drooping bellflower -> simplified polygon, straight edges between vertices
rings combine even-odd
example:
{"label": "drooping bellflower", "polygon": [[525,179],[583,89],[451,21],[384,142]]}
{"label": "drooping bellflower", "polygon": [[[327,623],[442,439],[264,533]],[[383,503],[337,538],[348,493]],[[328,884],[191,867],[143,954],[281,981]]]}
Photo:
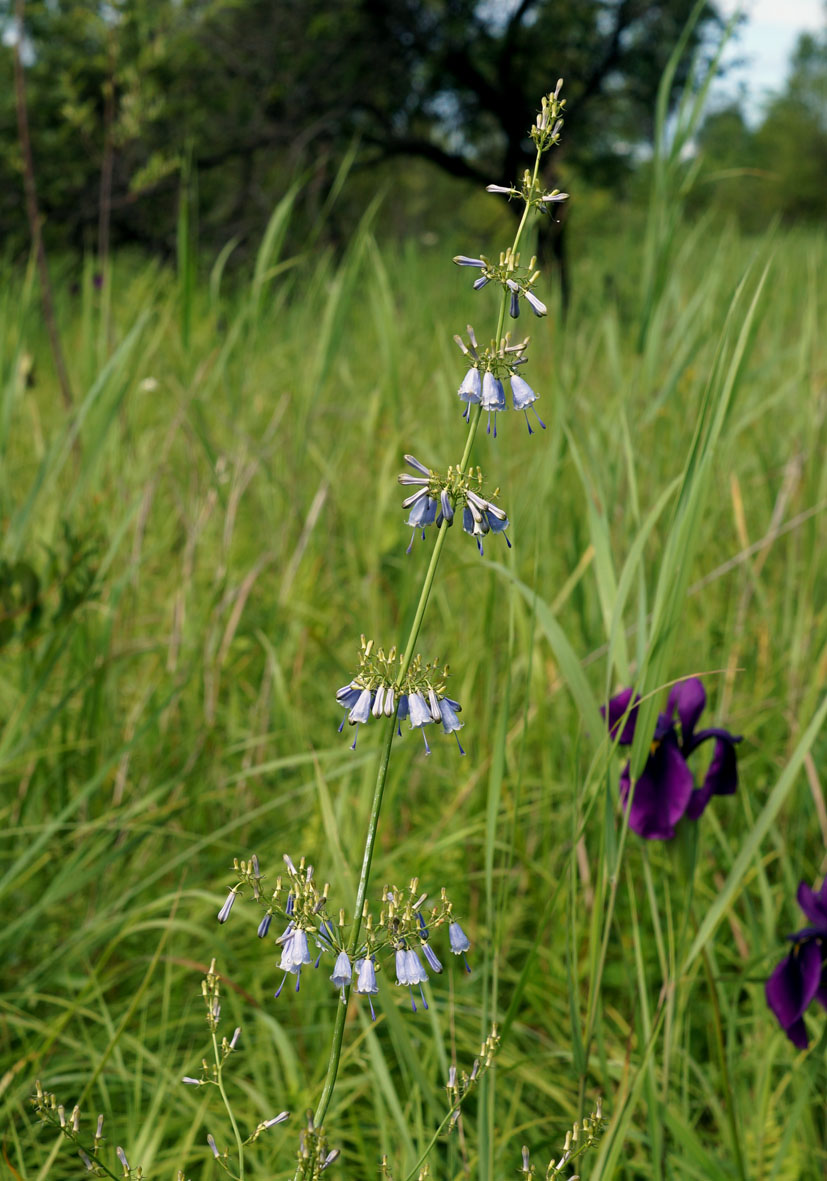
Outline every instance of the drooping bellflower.
{"label": "drooping bellflower", "polygon": [[330,978],[334,985],[341,990],[341,995],[342,1003],[345,1003],[346,999],[345,989],[351,983],[352,975],[352,970],[349,958],[346,951],[342,950],[338,955],[335,963],[334,970]]}
{"label": "drooping bellflower", "polygon": [[481,408],[488,412],[488,418],[487,433],[491,433],[491,414],[494,413],[494,425],[493,436],[497,438],[496,417],[497,413],[505,410],[506,406],[505,393],[502,383],[490,370],[483,373],[481,395]]}
{"label": "drooping bellflower", "polygon": [[505,512],[499,507],[468,490],[466,494],[466,505],[463,511],[463,528],[465,532],[475,537],[480,555],[484,553],[481,538],[489,532],[502,533],[510,549],[511,543],[505,531],[509,524],[508,518]]}
{"label": "drooping bellflower", "polygon": [[311,962],[306,932],[300,928],[295,927],[292,921],[277,942],[282,943],[282,952],[279,967],[285,974],[275,996],[279,996],[288,974],[296,974],[296,991],[299,992],[301,967]]}
{"label": "drooping bellflower", "polygon": [[467,973],[471,971],[465,953],[471,946],[470,941],[461,926],[456,920],[452,920],[449,924],[449,942],[452,953],[456,955],[462,955]]}
{"label": "drooping bellflower", "polygon": [[354,967],[356,978],[355,991],[360,994],[368,995],[372,1020],[375,1020],[375,1013],[371,997],[378,992],[375,968],[373,957],[367,957],[356,960]]}
{"label": "drooping bellflower", "polygon": [[546,429],[544,423],[532,405],[539,397],[529,384],[519,374],[511,374],[510,379],[512,394],[512,402],[514,410],[522,410],[525,414],[526,423],[530,435],[534,433],[528,418],[527,409],[531,406],[541,428]]}
{"label": "drooping bellflower", "polygon": [[413,986],[418,984],[423,1005],[426,1010],[428,1006],[422,988],[422,984],[427,981],[428,977],[416,951],[412,948],[398,947],[395,954],[397,985],[408,986],[410,991],[412,1011],[416,1013],[416,1006],[413,991]]}

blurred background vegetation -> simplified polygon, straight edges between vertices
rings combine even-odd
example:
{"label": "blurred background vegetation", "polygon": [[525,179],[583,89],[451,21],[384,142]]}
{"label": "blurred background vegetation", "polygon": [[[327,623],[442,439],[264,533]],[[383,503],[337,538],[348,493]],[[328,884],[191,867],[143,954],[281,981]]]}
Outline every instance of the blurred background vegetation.
{"label": "blurred background vegetation", "polygon": [[[426,760],[418,735],[405,732],[392,761],[373,879],[448,886],[474,944],[470,978],[452,961],[417,1016],[383,973],[375,1026],[351,1003],[340,1086],[328,1122],[343,1178],[373,1176],[384,1151],[406,1176],[443,1111],[448,1064],[468,1067],[495,1018],[507,1034],[497,1067],[434,1162],[434,1176],[514,1177],[524,1142],[543,1165],[599,1092],[612,1124],[586,1178],[822,1181],[826,1169],[824,1017],[807,1015],[814,1051],[796,1057],[765,1005],[763,983],[796,926],[795,885],[824,875],[827,835],[820,705],[827,676],[825,243],[825,40],[806,38],[767,109],[704,113],[700,86],[723,27],[711,5],[700,13],[674,75],[657,91],[691,7],[682,0],[498,4],[428,1],[30,3],[15,47],[13,9],[3,2],[0,60],[0,744],[0,1175],[31,1181],[69,1181],[82,1166],[30,1110],[34,1078],[89,1117],[105,1111],[110,1158],[119,1143],[148,1176],[216,1179],[205,1132],[227,1139],[210,1097],[181,1085],[206,1052],[199,979],[214,954],[225,977],[224,1021],[244,1027],[231,1092],[245,1129],[287,1107],[297,1115],[254,1149],[261,1176],[290,1175],[300,1113],[317,1099],[336,998],[320,972],[275,1002],[276,956],[242,903],[224,928],[215,923],[236,856],[256,852],[272,876],[283,852],[308,856],[346,902],[375,775],[375,734],[367,727],[352,753],[332,695],[352,675],[360,631],[392,644],[412,618],[428,546],[411,552],[395,476],[405,450],[440,468],[458,458],[461,359],[450,338],[471,319],[485,333],[496,303],[448,262],[452,253],[500,249],[513,229],[511,208],[480,189],[523,168],[524,133],[540,97],[563,74],[572,109],[552,179],[570,191],[571,300],[544,271],[549,318],[532,322],[531,373],[548,431],[530,439],[516,415],[477,454],[512,517],[512,551],[452,533],[423,633],[422,652],[451,660],[467,758],[448,739]],[[740,734],[740,791],[706,810],[695,847],[630,841],[618,861],[617,760],[582,719],[652,651],[654,609],[665,594],[673,614],[658,626],[664,679],[707,672],[708,717]],[[38,194],[70,396],[61,398],[25,214],[13,50],[22,61]],[[564,254],[559,236],[537,247]]]}
{"label": "blurred background vegetation", "polygon": [[[543,0],[497,3],[463,0],[157,0],[27,1],[21,46],[40,206],[47,244],[102,253],[108,241],[173,254],[182,168],[197,187],[198,240],[213,252],[236,239],[238,260],[250,251],[287,183],[301,179],[304,199],[290,232],[300,239],[323,207],[344,158],[353,165],[345,196],[325,223],[325,235],[343,245],[376,189],[389,192],[379,225],[398,236],[474,221],[472,196],[484,182],[512,180],[524,165],[527,127],[538,97],[563,75],[571,109],[564,150],[554,156],[555,180],[575,190],[572,216],[599,218],[645,193],[652,144],[655,97],[662,71],[693,6],[691,0],[584,0],[566,6]],[[748,229],[763,229],[776,215],[788,220],[821,218],[827,189],[827,39],[806,34],[799,43],[787,78],[761,112],[730,105],[709,115],[691,150],[703,154],[702,182],[693,194],[693,210],[719,205]],[[17,39],[14,0],[2,0],[0,12],[5,48],[0,54],[0,241],[16,258],[27,252],[28,234],[21,194],[22,159],[17,132],[12,44]],[[693,29],[688,48],[709,59],[724,27],[719,11],[710,2]],[[691,51],[683,57],[669,96],[674,100],[690,67]]]}

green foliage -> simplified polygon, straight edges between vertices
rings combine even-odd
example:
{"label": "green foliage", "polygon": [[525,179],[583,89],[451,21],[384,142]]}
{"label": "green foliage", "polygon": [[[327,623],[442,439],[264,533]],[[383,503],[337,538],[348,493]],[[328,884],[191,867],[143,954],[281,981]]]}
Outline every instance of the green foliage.
{"label": "green foliage", "polygon": [[734,216],[749,230],[763,229],[778,214],[786,221],[824,222],[824,193],[827,186],[827,31],[819,36],[802,34],[793,55],[786,84],[769,100],[761,119],[750,127],[739,108],[733,104],[707,117],[698,140],[702,161],[701,186],[694,196],[693,207],[711,202]]}
{"label": "green foliage", "polygon": [[[453,964],[428,986],[429,1013],[410,1014],[407,999],[381,979],[375,1026],[356,1001],[348,1014],[341,1075],[324,1133],[343,1152],[329,1176],[371,1176],[386,1153],[397,1179],[415,1168],[443,1114],[449,1065],[468,1071],[495,1019],[503,1036],[499,1054],[452,1134],[434,1148],[432,1176],[516,1176],[523,1143],[544,1166],[601,1094],[608,1130],[581,1166],[587,1178],[823,1177],[827,1154],[820,1103],[825,1087],[822,1013],[807,1015],[814,1046],[805,1057],[792,1049],[765,1006],[762,985],[796,923],[794,886],[824,873],[825,506],[824,323],[827,248],[822,234],[782,229],[772,238],[742,239],[734,228],[675,226],[645,348],[637,348],[644,307],[639,226],[620,222],[613,237],[579,246],[570,315],[533,324],[533,364],[549,430],[530,439],[513,414],[484,451],[485,470],[514,519],[513,550],[491,562],[449,538],[422,645],[450,662],[465,721],[463,761],[445,743],[427,761],[407,733],[393,760],[375,859],[377,884],[416,873],[424,890],[448,889],[474,942],[471,977]],[[453,461],[461,365],[449,336],[479,314],[481,298],[447,262],[456,248],[377,244],[370,210],[340,262],[323,252],[298,267],[283,250],[291,200],[277,207],[247,282],[189,282],[125,253],[113,256],[110,290],[58,284],[58,308],[79,406],[73,421],[62,414],[42,325],[22,274],[6,271],[0,308],[5,596],[22,611],[0,655],[1,1118],[4,1157],[22,1181],[63,1181],[84,1171],[30,1108],[35,1079],[81,1113],[82,1144],[92,1142],[97,1110],[106,1113],[102,1154],[117,1176],[116,1145],[151,1178],[217,1176],[206,1140],[223,1118],[201,1090],[180,1084],[210,1052],[199,983],[214,955],[222,978],[222,1032],[243,1028],[227,1087],[244,1136],[285,1108],[295,1115],[250,1144],[250,1175],[291,1175],[303,1112],[316,1101],[337,1000],[329,981],[307,972],[300,994],[276,999],[276,949],[254,937],[259,914],[239,902],[226,926],[215,923],[237,852],[306,855],[339,892],[353,893],[362,817],[376,776],[370,728],[354,753],[337,733],[336,688],[350,676],[355,638],[367,628],[393,642],[413,613],[427,550],[407,545],[395,472],[414,438],[420,458],[443,470]],[[743,735],[738,795],[717,799],[683,841],[646,844],[624,829],[616,798],[619,767],[596,711],[610,690],[639,675],[655,709],[664,681],[704,672],[714,720]],[[29,604],[45,607],[33,628]]]}
{"label": "green foliage", "polygon": [[[650,115],[664,66],[693,6],[691,0],[648,0],[645,4],[600,0],[561,7],[546,0],[515,5],[508,15],[479,0],[304,0],[117,0],[104,6],[92,0],[64,4],[27,0],[25,11],[25,75],[36,173],[47,242],[75,249],[93,246],[108,226],[115,244],[134,241],[171,255],[177,242],[179,172],[185,159],[198,171],[201,233],[217,251],[230,236],[249,247],[265,226],[275,199],[295,177],[310,174],[296,228],[303,235],[319,219],[330,185],[352,150],[361,168],[334,220],[326,210],[325,233],[340,246],[375,192],[378,176],[389,173],[400,202],[408,186],[398,184],[399,159],[427,161],[454,177],[484,182],[512,178],[523,164],[524,131],[533,118],[535,99],[560,75],[572,80],[569,99],[579,114],[574,163],[596,182],[614,185],[628,172],[628,158],[617,144],[647,142],[652,134]],[[0,233],[20,252],[28,245],[20,193],[22,164],[17,139],[11,46],[0,47]],[[689,37],[690,46],[704,44],[703,33],[717,23],[715,5],[705,2]],[[679,93],[687,67],[682,59],[673,77],[669,102]],[[0,27],[14,24],[10,0],[0,0]]]}

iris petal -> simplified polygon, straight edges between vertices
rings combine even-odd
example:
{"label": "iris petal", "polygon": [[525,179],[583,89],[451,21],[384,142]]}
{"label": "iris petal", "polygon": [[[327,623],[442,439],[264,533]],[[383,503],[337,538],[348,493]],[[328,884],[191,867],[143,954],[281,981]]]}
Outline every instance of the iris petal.
{"label": "iris petal", "polygon": [[702,682],[697,678],[691,677],[674,686],[670,692],[667,705],[667,713],[672,717],[676,710],[680,721],[682,744],[685,748],[691,744],[694,729],[706,703],[706,693]]}
{"label": "iris petal", "polygon": [[[611,698],[608,704],[608,721],[611,738],[621,746],[630,745],[633,740],[638,713],[637,706],[633,708],[626,719],[619,737],[617,733],[621,720],[628,709],[632,699],[633,691],[630,687]],[[606,718],[606,706],[601,708],[601,714]]]}
{"label": "iris petal", "polygon": [[800,907],[808,919],[816,926],[827,930],[827,878],[817,893],[805,882],[800,883],[797,893],[797,900]]}
{"label": "iris petal", "polygon": [[773,971],[765,986],[767,1003],[790,1039],[800,1048],[806,1048],[808,1041],[801,1017],[819,990],[822,968],[820,947],[814,939],[796,945],[790,953]]}
{"label": "iris petal", "polygon": [[734,794],[737,788],[738,778],[735,742],[741,740],[734,738],[725,731],[720,731],[714,735],[710,732],[703,732],[697,736],[695,746],[709,737],[715,737],[715,750],[702,787],[693,793],[686,814],[692,819],[697,819],[703,812],[712,795],[725,795]]}
{"label": "iris petal", "polygon": [[[639,835],[649,839],[671,839],[675,834],[675,827],[686,811],[693,791],[692,775],[678,747],[674,734],[666,737],[649,758],[634,788],[629,815],[629,827]],[[625,806],[631,791],[628,763],[621,777],[620,786],[621,798]]]}

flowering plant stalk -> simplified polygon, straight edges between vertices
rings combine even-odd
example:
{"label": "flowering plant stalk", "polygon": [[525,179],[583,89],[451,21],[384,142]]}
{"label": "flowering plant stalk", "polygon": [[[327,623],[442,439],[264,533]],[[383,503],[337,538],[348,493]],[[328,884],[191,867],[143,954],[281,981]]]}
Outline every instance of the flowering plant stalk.
{"label": "flowering plant stalk", "polygon": [[[457,390],[467,431],[461,458],[442,475],[409,453],[404,458],[410,470],[397,478],[409,491],[402,504],[413,532],[408,553],[418,532],[425,541],[432,524],[436,534],[405,646],[387,650],[362,635],[358,670],[335,694],[344,715],[339,729],[354,727],[354,749],[359,726],[374,722],[384,726],[355,896],[349,909],[333,904],[329,882],[319,883],[307,859],[283,853],[283,868],[274,876],[264,871],[257,855],[234,861],[235,879],[217,917],[222,924],[230,918],[238,895],[247,895],[259,910],[257,937],[267,940],[275,923],[281,978],[274,995],[278,998],[288,981],[299,992],[303,969],[329,958],[331,984],[339,996],[323,1084],[314,1110],[308,1111],[296,1153],[295,1181],[315,1181],[338,1157],[341,1150],[329,1146],[324,1126],[337,1082],[350,994],[366,997],[371,1014],[383,957],[394,964],[397,985],[409,989],[411,1010],[428,1006],[423,986],[431,973],[442,974],[444,949],[466,961],[471,945],[444,887],[434,903],[415,877],[404,887],[385,884],[377,908],[370,903],[371,870],[394,739],[404,720],[422,733],[426,756],[431,754],[425,727],[437,724],[459,742],[461,704],[448,695],[449,666],[438,659],[423,661],[416,648],[444,546],[456,518],[482,551],[485,536],[501,534],[509,547],[509,519],[495,492],[483,494],[485,476],[471,458],[484,414],[487,432],[497,438],[497,415],[508,409],[504,383],[510,383],[511,408],[525,413],[529,435],[535,433],[527,411],[546,429],[533,405],[539,397],[520,371],[527,363],[528,337],[512,342],[505,317],[517,318],[525,303],[538,318],[548,311],[534,289],[540,275],[533,257],[525,266],[519,253],[531,211],[549,217],[568,194],[545,189],[539,180],[542,157],[559,143],[565,101],[560,98],[562,80],[543,100],[530,134],[536,148],[534,164],[517,185],[491,184],[487,191],[524,203],[513,241],[497,260],[460,255],[453,262],[480,272],[473,285],[478,291],[492,283],[500,288],[496,329],[488,344],[481,343],[470,325],[465,338],[454,336],[469,366]],[[218,1088],[230,1129],[233,1156],[210,1132],[206,1139],[217,1165],[235,1181],[245,1181],[245,1148],[290,1117],[286,1110],[263,1121],[244,1139],[225,1087],[224,1070],[237,1051],[241,1029],[220,1037],[221,987],[214,960],[201,983],[213,1060],[203,1059],[200,1074],[181,1079],[186,1086]],[[451,1065],[446,1086],[449,1109],[406,1181],[429,1175],[428,1156],[440,1134],[456,1126],[464,1103],[492,1064],[500,1043],[494,1026],[468,1072]],[[116,1176],[100,1157],[101,1118],[94,1141],[84,1146],[77,1107],[69,1121],[54,1097],[39,1089],[34,1101],[43,1122],[56,1126],[75,1144],[85,1168],[96,1176]],[[572,1127],[559,1160],[549,1162],[545,1177],[556,1177],[599,1138],[604,1121],[599,1102],[593,1114]],[[142,1173],[119,1147],[116,1154],[124,1178],[140,1181]],[[523,1148],[523,1175],[536,1174]],[[382,1176],[392,1178],[390,1163],[382,1162]]]}
{"label": "flowering plant stalk", "polygon": [[[505,406],[500,376],[505,372],[513,373],[513,365],[524,360],[525,345],[515,361],[511,361],[510,342],[505,331],[506,313],[519,314],[518,298],[521,293],[539,315],[547,311],[530,289],[538,277],[534,259],[525,271],[520,266],[519,249],[530,211],[551,207],[566,196],[556,191],[547,194],[538,181],[542,156],[559,142],[565,99],[560,99],[561,79],[552,94],[542,99],[542,108],[531,131],[536,148],[533,172],[525,176],[521,190],[507,189],[508,195],[521,197],[525,205],[512,243],[497,267],[480,258],[482,275],[487,281],[496,280],[501,287],[499,314],[493,343],[485,353],[476,355],[469,373],[481,374],[479,395],[460,392],[460,397],[467,402],[467,414],[470,424],[462,456],[453,476],[459,493],[440,489],[446,493],[444,507],[455,508],[455,499],[463,495],[473,521],[472,530],[484,533],[485,518],[476,519],[473,491],[466,486],[473,447],[484,409],[494,415]],[[371,809],[368,818],[361,869],[353,910],[353,922],[348,950],[352,956],[358,943],[378,826],[399,709],[399,703],[387,716]],[[411,667],[416,646],[451,520],[443,508],[444,524],[439,528],[421,589],[414,618],[397,673],[396,685],[403,685]],[[314,1117],[317,1127],[325,1118],[336,1082],[345,1023],[346,1005],[338,1008],[331,1046],[327,1074]],[[518,408],[525,408],[533,399],[521,403],[521,386],[527,385],[517,374],[512,377],[519,383],[514,395]],[[486,385],[499,387],[493,395],[484,395]]]}
{"label": "flowering plant stalk", "polygon": [[[424,727],[435,723],[454,735],[461,728],[459,703],[446,695],[448,667],[435,660],[425,664],[415,650],[446,540],[457,514],[482,553],[483,538],[489,533],[505,535],[509,519],[494,495],[482,497],[483,473],[471,465],[475,441],[485,413],[488,432],[497,435],[497,414],[507,410],[504,382],[510,382],[512,409],[525,411],[529,433],[534,433],[527,414],[538,396],[518,370],[527,363],[528,338],[512,344],[505,317],[517,318],[524,301],[537,317],[547,315],[547,308],[533,289],[539,277],[535,257],[525,266],[519,254],[530,212],[549,215],[568,194],[546,190],[539,180],[542,157],[559,143],[565,100],[560,98],[562,81],[545,97],[530,133],[536,148],[533,167],[516,186],[491,185],[488,190],[524,202],[513,241],[495,263],[484,256],[456,256],[454,263],[481,271],[473,286],[479,290],[492,283],[500,287],[497,327],[488,345],[482,347],[470,325],[467,340],[454,338],[470,364],[458,390],[468,428],[460,461],[442,475],[409,454],[404,457],[413,474],[401,473],[399,483],[413,489],[403,502],[414,535],[436,525],[436,534],[410,631],[401,652],[385,650],[362,636],[359,671],[335,695],[345,714],[340,727],[383,722],[375,785],[367,823],[359,877],[348,926],[343,909],[337,918],[328,913],[328,886],[317,892],[311,866],[295,865],[286,854],[287,879],[278,878],[272,896],[265,898],[258,858],[235,864],[239,875],[218,918],[226,921],[237,893],[248,889],[267,911],[258,930],[269,928],[269,915],[277,914],[288,922],[279,939],[284,980],[293,973],[298,990],[302,966],[311,962],[308,940],[336,959],[330,980],[340,992],[324,1083],[312,1117],[313,1129],[321,1129],[330,1106],[338,1074],[350,991],[372,995],[376,990],[376,957],[384,949],[394,949],[398,984],[409,986],[415,1010],[414,988],[428,978],[417,951],[422,951],[432,972],[443,970],[428,938],[431,928],[448,924],[451,951],[461,955],[471,946],[445,894],[426,920],[415,879],[408,893],[385,889],[378,919],[367,905],[372,863],[394,739],[404,718],[423,733],[426,754],[430,753]],[[311,1155],[299,1157],[295,1180],[315,1176],[320,1162]]]}

